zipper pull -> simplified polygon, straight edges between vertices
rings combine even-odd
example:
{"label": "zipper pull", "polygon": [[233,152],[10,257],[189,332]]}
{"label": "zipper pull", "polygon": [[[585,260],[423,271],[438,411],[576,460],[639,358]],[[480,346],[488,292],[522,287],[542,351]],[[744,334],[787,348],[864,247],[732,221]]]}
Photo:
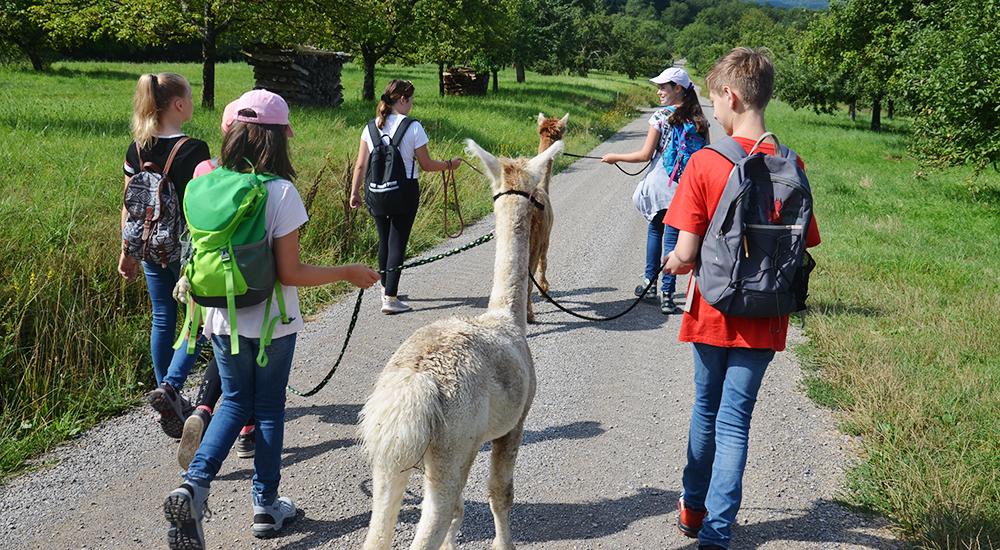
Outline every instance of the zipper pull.
{"label": "zipper pull", "polygon": [[749,258],[748,240],[747,239],[745,233],[742,237],[742,241],[745,257],[745,258]]}

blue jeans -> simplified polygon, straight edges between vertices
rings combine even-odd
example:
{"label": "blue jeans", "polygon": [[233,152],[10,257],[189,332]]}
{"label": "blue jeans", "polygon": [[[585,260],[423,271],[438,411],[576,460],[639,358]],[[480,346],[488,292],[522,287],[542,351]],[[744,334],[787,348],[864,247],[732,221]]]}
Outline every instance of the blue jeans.
{"label": "blue jeans", "polygon": [[177,303],[171,294],[178,280],[180,268],[179,263],[171,263],[165,268],[160,265],[143,261],[142,263],[152,308],[152,323],[150,337],[150,353],[157,385],[166,380],[177,389],[181,388],[195,362],[197,351],[192,355],[188,355],[186,342],[176,352],[173,347],[177,322]]}
{"label": "blue jeans", "polygon": [[239,336],[240,354],[233,356],[230,352],[230,340],[228,335],[213,335],[212,341],[222,383],[223,402],[215,412],[201,443],[184,477],[189,481],[207,488],[217,474],[247,419],[253,415],[256,420],[256,444],[254,460],[253,501],[255,505],[269,506],[277,499],[283,443],[286,389],[296,342],[296,333],[273,340],[267,349],[268,365],[260,368],[255,361],[260,347],[260,340]]}
{"label": "blue jeans", "polygon": [[695,400],[690,423],[687,464],[683,472],[683,497],[686,504],[695,509],[708,509],[699,537],[699,543],[703,545],[713,544],[728,548],[731,537],[731,526],[734,522],[741,503],[743,475],[747,457],[748,441],[751,417],[761,383],[767,367],[774,356],[774,351],[761,349],[725,348],[695,343],[694,348],[694,362]]}
{"label": "blue jeans", "polygon": [[[678,230],[663,223],[667,210],[660,210],[649,224],[647,234],[645,279],[655,280],[662,270],[662,259],[675,248],[679,234]],[[676,286],[676,275],[663,274],[662,285],[662,293],[667,296],[672,296]]]}

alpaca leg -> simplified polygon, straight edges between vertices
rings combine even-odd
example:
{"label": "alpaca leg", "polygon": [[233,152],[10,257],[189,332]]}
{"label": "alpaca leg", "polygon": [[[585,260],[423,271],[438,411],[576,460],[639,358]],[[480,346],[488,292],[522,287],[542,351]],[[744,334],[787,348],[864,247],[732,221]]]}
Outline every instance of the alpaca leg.
{"label": "alpaca leg", "polygon": [[549,243],[548,239],[545,239],[541,246],[541,248],[536,268],[535,269],[535,276],[541,289],[549,293],[549,283],[546,276],[547,264],[547,254]]}
{"label": "alpaca leg", "polygon": [[391,546],[404,492],[410,475],[410,471],[402,472],[397,472],[376,466],[373,471],[372,499],[373,503],[372,513],[369,528],[363,548],[367,550],[388,550]]}
{"label": "alpaca leg", "polygon": [[462,494],[475,453],[463,449],[456,452],[431,452],[425,455],[425,477],[423,501],[420,520],[410,550],[437,550],[450,547],[445,545],[445,541],[451,530],[457,511],[461,509]]}
{"label": "alpaca leg", "polygon": [[[536,274],[539,261],[539,248],[536,243],[532,242],[529,251],[529,273],[536,277],[535,281],[538,281]],[[534,316],[532,304],[532,298],[534,290],[534,285],[529,282],[527,296],[527,323],[534,323]]]}
{"label": "alpaca leg", "polygon": [[514,429],[504,436],[492,441],[491,470],[488,489],[490,506],[494,519],[496,535],[492,545],[493,550],[514,550],[510,526],[510,512],[513,501],[513,475],[515,463],[522,437],[523,419]]}
{"label": "alpaca leg", "polygon": [[458,546],[457,540],[457,536],[461,528],[464,516],[464,503],[462,498],[459,498],[456,504],[455,514],[451,523],[443,545],[441,550],[456,550]]}

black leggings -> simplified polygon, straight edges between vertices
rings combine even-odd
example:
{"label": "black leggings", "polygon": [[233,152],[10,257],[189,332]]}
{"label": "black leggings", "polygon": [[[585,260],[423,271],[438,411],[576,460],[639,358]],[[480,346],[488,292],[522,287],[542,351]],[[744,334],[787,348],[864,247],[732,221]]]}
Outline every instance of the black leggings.
{"label": "black leggings", "polygon": [[[378,254],[379,270],[383,272],[388,268],[395,268],[401,266],[405,258],[405,250],[416,215],[416,211],[406,214],[390,216],[373,216],[379,236],[379,247]],[[381,275],[381,282],[385,290],[385,296],[397,296],[401,271],[396,269]]]}

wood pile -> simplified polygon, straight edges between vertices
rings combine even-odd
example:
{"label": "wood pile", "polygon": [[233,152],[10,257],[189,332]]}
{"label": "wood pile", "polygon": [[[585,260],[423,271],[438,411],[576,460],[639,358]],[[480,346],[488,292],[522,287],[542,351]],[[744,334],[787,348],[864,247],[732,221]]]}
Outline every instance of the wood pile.
{"label": "wood pile", "polygon": [[489,73],[478,73],[469,67],[452,67],[443,73],[444,89],[446,95],[486,95],[490,77]]}
{"label": "wood pile", "polygon": [[242,51],[248,63],[253,66],[256,86],[280,94],[287,102],[305,105],[338,106],[343,102],[341,75],[343,64],[351,58],[350,54],[315,49],[306,47],[284,48],[254,46]]}

